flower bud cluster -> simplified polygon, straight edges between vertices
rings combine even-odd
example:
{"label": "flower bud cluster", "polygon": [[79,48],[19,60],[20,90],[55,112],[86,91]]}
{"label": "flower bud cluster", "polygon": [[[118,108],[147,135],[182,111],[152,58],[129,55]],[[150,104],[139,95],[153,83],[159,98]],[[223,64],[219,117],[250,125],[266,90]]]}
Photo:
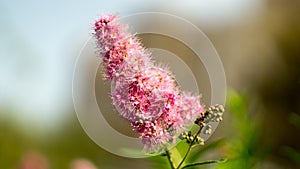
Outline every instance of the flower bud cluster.
{"label": "flower bud cluster", "polygon": [[200,114],[202,115],[195,120],[195,124],[196,124],[203,128],[202,129],[204,134],[211,134],[212,129],[211,128],[210,122],[219,122],[223,120],[223,118],[222,117],[225,110],[223,106],[218,104],[211,106],[204,112]]}
{"label": "flower bud cluster", "polygon": [[200,145],[204,145],[204,141],[198,134],[197,136],[193,135],[192,135],[191,131],[187,132],[188,131],[184,132],[178,137],[182,140],[187,140],[185,141],[189,144],[194,144],[192,145],[196,144]]}

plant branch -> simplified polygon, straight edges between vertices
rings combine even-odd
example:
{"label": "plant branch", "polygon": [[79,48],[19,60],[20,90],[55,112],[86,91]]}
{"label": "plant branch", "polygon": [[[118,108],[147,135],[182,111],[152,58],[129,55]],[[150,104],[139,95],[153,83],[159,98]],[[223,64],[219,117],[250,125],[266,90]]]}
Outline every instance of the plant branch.
{"label": "plant branch", "polygon": [[179,169],[182,164],[183,164],[187,157],[189,153],[190,152],[193,145],[198,135],[200,134],[203,127],[204,126],[200,126],[199,130],[198,131],[195,135],[192,141],[189,145],[187,152],[186,151],[185,155],[182,160],[179,164],[176,169]]}
{"label": "plant branch", "polygon": [[175,167],[172,161],[170,153],[167,149],[165,149],[166,155],[170,164],[171,168],[171,169],[175,169]]}

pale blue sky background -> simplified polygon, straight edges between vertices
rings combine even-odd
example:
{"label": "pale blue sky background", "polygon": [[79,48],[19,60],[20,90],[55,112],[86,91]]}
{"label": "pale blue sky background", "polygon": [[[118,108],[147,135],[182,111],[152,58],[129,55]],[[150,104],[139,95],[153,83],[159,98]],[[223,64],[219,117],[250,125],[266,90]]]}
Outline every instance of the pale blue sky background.
{"label": "pale blue sky background", "polygon": [[2,112],[0,118],[14,118],[19,122],[26,125],[30,122],[39,126],[53,126],[66,117],[66,112],[72,108],[71,84],[73,67],[78,53],[83,42],[91,33],[91,26],[93,22],[99,14],[110,12],[125,15],[137,12],[153,11],[166,12],[182,17],[206,29],[214,29],[240,20],[259,9],[263,6],[263,1],[259,0],[189,0],[185,1],[141,0],[105,1],[95,0],[79,1],[67,0],[63,1],[55,0],[48,1],[42,0],[37,1],[29,0],[0,0],[0,109],[11,110]]}

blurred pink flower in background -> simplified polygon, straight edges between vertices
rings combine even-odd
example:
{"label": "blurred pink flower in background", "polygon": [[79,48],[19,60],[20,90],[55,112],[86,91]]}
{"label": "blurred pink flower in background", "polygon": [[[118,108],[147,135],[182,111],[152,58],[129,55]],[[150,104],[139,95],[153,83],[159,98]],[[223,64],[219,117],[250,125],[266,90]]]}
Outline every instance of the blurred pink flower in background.
{"label": "blurred pink flower in background", "polygon": [[88,160],[84,159],[77,159],[71,162],[71,164],[70,169],[97,169],[93,163]]}
{"label": "blurred pink flower in background", "polygon": [[25,153],[22,158],[20,164],[20,169],[48,169],[48,163],[45,157],[41,154],[37,152],[32,152],[34,151],[26,153]]}

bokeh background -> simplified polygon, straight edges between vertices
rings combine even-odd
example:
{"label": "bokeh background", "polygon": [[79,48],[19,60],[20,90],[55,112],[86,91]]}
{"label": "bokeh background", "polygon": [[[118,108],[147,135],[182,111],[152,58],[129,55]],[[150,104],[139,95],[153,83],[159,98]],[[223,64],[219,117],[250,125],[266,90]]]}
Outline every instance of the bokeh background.
{"label": "bokeh background", "polygon": [[[300,0],[285,1],[277,0],[243,0],[177,1],[171,2],[154,0],[148,1],[66,1],[40,1],[0,0],[0,168],[7,169],[43,169],[56,168],[88,169],[101,168],[107,169],[122,168],[153,168],[164,162],[157,159],[131,159],[115,156],[103,150],[90,139],[85,133],[77,120],[72,101],[72,75],[77,56],[87,37],[91,35],[93,22],[99,14],[110,12],[125,15],[137,12],[155,11],[173,14],[184,18],[195,24],[209,37],[219,54],[224,65],[227,78],[228,90],[227,109],[224,120],[212,137],[208,140],[207,144],[215,145],[203,147],[210,152],[199,151],[200,160],[221,157],[226,157],[232,160],[223,165],[212,165],[207,168],[270,168],[275,169],[300,168],[300,33]],[[199,91],[203,93],[210,93],[206,91]]]}

